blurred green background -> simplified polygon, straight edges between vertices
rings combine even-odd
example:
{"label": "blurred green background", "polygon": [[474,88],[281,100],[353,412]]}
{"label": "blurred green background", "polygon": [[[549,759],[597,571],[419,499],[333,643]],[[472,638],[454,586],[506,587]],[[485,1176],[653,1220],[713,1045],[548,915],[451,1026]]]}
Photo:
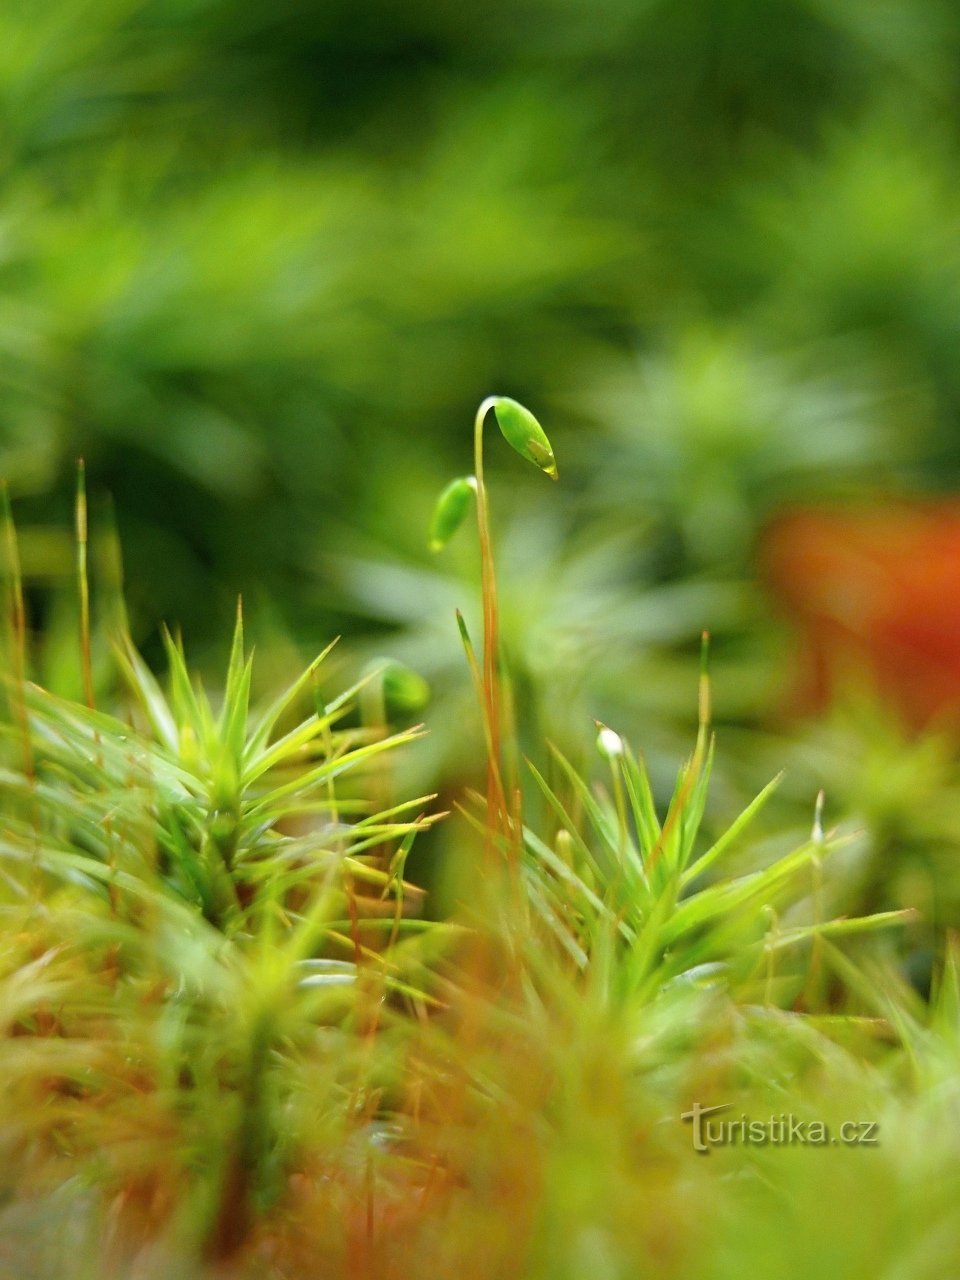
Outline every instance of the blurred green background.
{"label": "blurred green background", "polygon": [[[951,488],[960,468],[960,9],[948,0],[500,0],[471,8],[441,0],[347,4],[337,0],[8,0],[0,14],[0,468],[13,493],[36,626],[45,633],[51,679],[69,682],[57,655],[75,642],[72,614],[44,586],[70,576],[74,459],[86,456],[95,526],[111,494],[125,555],[126,592],[137,638],[151,651],[160,619],[182,627],[195,661],[219,664],[239,590],[267,652],[316,651],[334,632],[346,635],[343,661],[358,668],[379,653],[409,662],[434,688],[423,775],[470,773],[479,739],[452,613],[461,604],[476,624],[477,554],[469,532],[434,560],[424,538],[435,494],[449,476],[469,469],[472,411],[491,390],[523,399],[546,425],[560,461],[561,486],[547,485],[491,435],[489,457],[508,646],[529,731],[570,741],[598,715],[642,742],[666,780],[695,715],[695,660],[701,628],[713,631],[717,716],[751,741],[749,786],[768,768],[764,739],[788,676],[782,631],[757,576],[757,545],[768,519],[789,504]],[[848,750],[888,741],[869,727]],[[838,772],[832,746],[814,770]]]}

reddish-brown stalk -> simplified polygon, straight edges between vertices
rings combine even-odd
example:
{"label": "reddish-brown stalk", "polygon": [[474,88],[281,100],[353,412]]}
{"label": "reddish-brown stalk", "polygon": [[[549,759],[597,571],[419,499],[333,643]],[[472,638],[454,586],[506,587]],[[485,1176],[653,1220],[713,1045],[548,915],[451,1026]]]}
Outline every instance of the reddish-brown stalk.
{"label": "reddish-brown stalk", "polygon": [[88,707],[93,711],[94,703],[90,631],[90,607],[88,569],[88,525],[84,459],[80,458],[77,463],[76,526],[78,584],[80,608],[80,639],[82,672],[85,700]]}
{"label": "reddish-brown stalk", "polygon": [[25,695],[26,665],[26,613],[17,535],[12,515],[7,487],[5,481],[2,488],[5,553],[7,569],[10,576],[10,614],[13,649],[12,657],[14,690],[13,695],[15,715],[21,736],[24,774],[32,786],[35,780],[32,745],[30,737]]}
{"label": "reddish-brown stalk", "polygon": [[496,396],[483,399],[476,414],[474,433],[474,460],[476,487],[476,503],[481,563],[481,578],[483,621],[483,671],[482,676],[484,707],[488,728],[487,810],[490,833],[499,831],[510,839],[511,833],[510,816],[502,783],[501,718],[499,672],[499,619],[495,571],[483,469],[482,446],[484,422],[487,414],[496,405]]}

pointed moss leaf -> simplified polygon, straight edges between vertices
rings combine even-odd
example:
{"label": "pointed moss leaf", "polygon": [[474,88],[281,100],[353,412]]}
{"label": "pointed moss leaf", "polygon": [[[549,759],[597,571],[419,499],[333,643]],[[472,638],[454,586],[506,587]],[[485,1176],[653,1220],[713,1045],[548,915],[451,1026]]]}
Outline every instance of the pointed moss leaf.
{"label": "pointed moss leaf", "polygon": [[494,403],[494,412],[504,438],[520,455],[533,463],[552,478],[556,479],[558,474],[552,446],[536,418],[523,406],[509,397],[498,397]]}
{"label": "pointed moss leaf", "polygon": [[472,498],[476,491],[476,481],[473,476],[455,478],[442,492],[435,508],[430,528],[430,549],[437,552],[444,547],[463,522],[471,503]]}

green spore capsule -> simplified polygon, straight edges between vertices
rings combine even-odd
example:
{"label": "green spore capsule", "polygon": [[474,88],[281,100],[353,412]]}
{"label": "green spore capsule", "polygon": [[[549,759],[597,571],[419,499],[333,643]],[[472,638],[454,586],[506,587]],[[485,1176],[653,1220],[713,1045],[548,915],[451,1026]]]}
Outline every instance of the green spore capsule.
{"label": "green spore capsule", "polygon": [[518,453],[554,479],[559,478],[553,450],[548,438],[537,420],[530,411],[516,401],[508,397],[496,397],[493,406],[495,415],[502,434],[507,441]]}
{"label": "green spore capsule", "polygon": [[477,488],[476,479],[472,476],[457,478],[450,482],[440,495],[435,508],[430,527],[429,544],[432,551],[436,552],[444,547],[463,522]]}
{"label": "green spore capsule", "polygon": [[390,663],[383,669],[382,679],[383,697],[392,710],[404,713],[414,713],[422,709],[430,699],[430,687],[426,680],[418,673],[396,661]]}

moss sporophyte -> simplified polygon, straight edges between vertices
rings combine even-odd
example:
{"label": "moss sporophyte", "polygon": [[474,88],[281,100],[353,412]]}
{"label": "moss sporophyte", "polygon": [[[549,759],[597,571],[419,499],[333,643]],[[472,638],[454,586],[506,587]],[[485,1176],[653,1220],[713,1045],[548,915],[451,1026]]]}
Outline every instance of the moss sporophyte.
{"label": "moss sporophyte", "polygon": [[[471,496],[475,493],[481,561],[481,581],[483,612],[483,642],[482,673],[478,672],[479,692],[483,708],[488,754],[487,802],[489,831],[500,831],[513,849],[518,849],[520,838],[517,791],[513,777],[505,780],[501,746],[501,698],[499,682],[499,652],[497,588],[483,467],[483,429],[488,414],[492,410],[502,434],[513,449],[553,479],[559,478],[552,443],[533,414],[517,401],[505,396],[489,396],[481,402],[474,420],[474,475],[453,480],[440,495],[430,527],[430,548],[440,550],[464,520]],[[461,631],[471,664],[473,659],[469,638],[461,619]]]}

